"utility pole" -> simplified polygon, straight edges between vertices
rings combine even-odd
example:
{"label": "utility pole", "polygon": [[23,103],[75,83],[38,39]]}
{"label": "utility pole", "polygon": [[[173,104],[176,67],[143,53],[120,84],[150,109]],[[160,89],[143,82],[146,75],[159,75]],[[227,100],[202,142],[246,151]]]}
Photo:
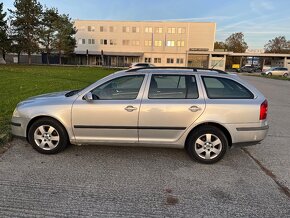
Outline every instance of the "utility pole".
{"label": "utility pole", "polygon": [[88,52],[88,48],[86,51],[86,62],[88,66],[89,64],[89,59],[88,56],[89,58]]}

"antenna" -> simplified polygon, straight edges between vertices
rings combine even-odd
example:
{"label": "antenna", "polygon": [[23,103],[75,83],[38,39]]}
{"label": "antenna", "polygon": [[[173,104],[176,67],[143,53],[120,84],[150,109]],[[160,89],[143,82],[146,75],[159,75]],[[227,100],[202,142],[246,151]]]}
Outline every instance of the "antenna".
{"label": "antenna", "polygon": [[226,56],[223,56],[211,69],[213,70],[224,58]]}

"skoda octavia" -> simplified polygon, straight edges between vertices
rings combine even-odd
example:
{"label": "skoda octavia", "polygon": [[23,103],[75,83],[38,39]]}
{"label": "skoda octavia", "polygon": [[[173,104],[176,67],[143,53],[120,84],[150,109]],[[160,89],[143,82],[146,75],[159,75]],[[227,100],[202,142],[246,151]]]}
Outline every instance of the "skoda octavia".
{"label": "skoda octavia", "polygon": [[30,98],[18,104],[13,114],[11,123],[12,127],[12,133],[17,136],[25,137],[36,150],[45,154],[53,154],[62,151],[69,143],[78,145],[89,144],[126,145],[177,148],[185,148],[192,158],[203,163],[213,163],[219,161],[225,154],[228,148],[239,143],[257,143],[264,139],[268,130],[267,114],[268,104],[264,96],[255,88],[244,81],[236,75],[232,75],[216,70],[207,70],[184,68],[150,68],[144,69],[140,68],[121,71],[110,75],[81,90],[61,92],[42,95]]}

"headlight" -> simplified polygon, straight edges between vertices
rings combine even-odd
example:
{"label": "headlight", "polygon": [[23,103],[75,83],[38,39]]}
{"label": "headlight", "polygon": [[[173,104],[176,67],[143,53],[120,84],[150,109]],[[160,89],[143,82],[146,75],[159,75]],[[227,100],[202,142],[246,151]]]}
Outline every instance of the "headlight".
{"label": "headlight", "polygon": [[16,107],[13,113],[13,117],[20,117],[19,111],[18,111],[17,107]]}

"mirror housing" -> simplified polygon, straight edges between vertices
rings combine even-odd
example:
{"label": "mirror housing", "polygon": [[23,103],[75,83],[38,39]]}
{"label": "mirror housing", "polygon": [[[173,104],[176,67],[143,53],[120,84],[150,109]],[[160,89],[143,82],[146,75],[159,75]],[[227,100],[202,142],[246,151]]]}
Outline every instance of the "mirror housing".
{"label": "mirror housing", "polygon": [[87,92],[89,93],[85,94],[83,98],[88,102],[94,101],[93,100],[93,96],[91,92]]}

